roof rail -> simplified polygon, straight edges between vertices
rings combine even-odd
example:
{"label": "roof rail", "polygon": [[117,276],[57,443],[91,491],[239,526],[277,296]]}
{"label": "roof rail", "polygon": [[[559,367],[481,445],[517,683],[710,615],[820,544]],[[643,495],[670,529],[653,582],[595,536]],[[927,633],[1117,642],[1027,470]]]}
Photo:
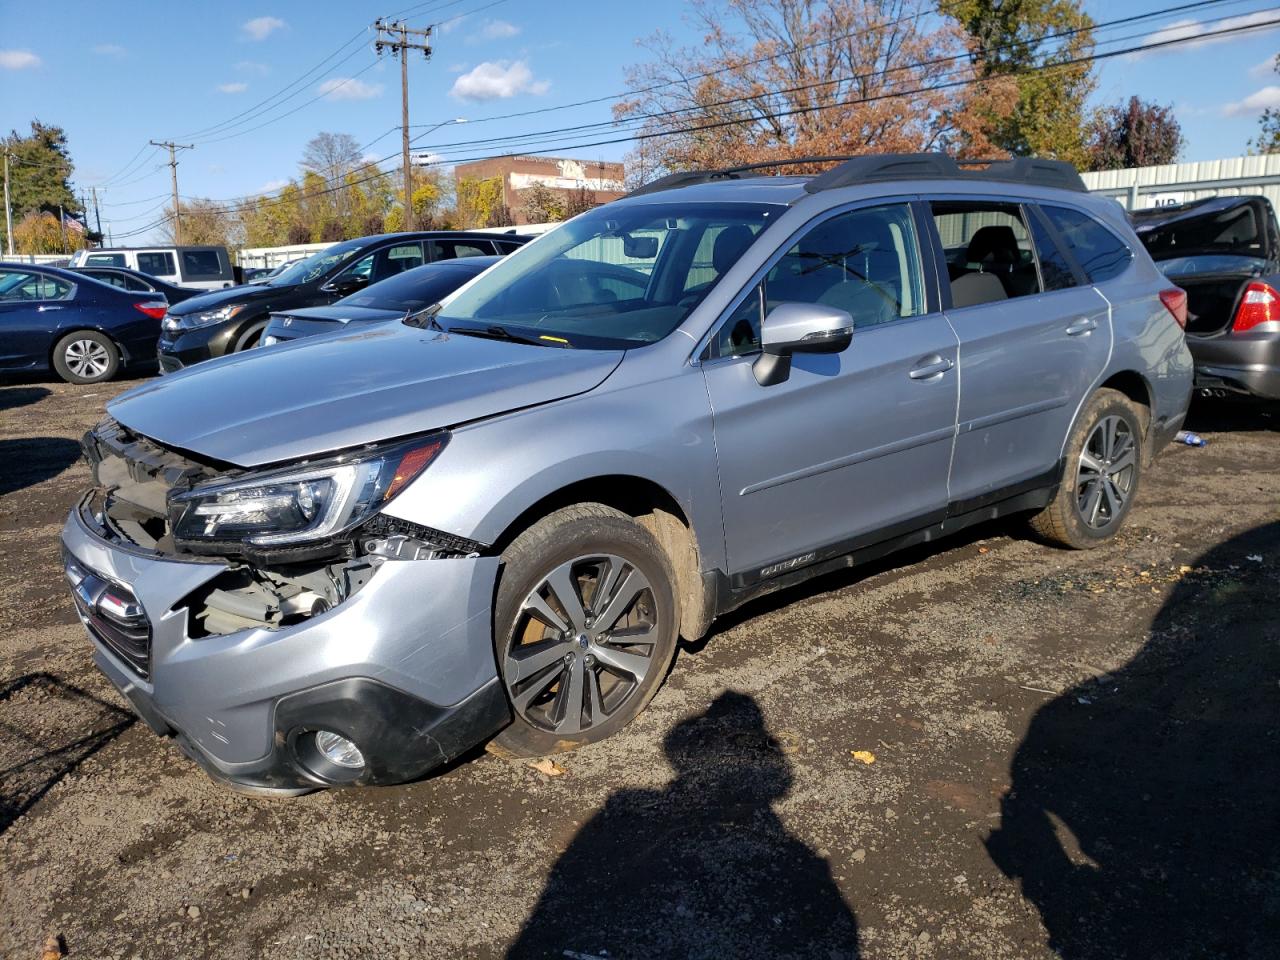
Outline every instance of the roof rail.
{"label": "roof rail", "polygon": [[833,155],[829,156],[812,156],[774,160],[704,171],[685,171],[669,174],[644,185],[630,192],[627,196],[639,196],[660,191],[707,182],[718,179],[737,179],[739,174],[766,168],[851,160],[851,155]]}
{"label": "roof rail", "polygon": [[915,153],[911,154],[878,154],[855,156],[817,156],[775,160],[713,170],[677,172],[664,176],[632,191],[628,196],[638,196],[720,179],[737,179],[740,174],[765,168],[839,161],[838,165],[810,179],[803,188],[810,194],[870,182],[893,180],[976,179],[1035,185],[1087,193],[1087,188],[1076,169],[1069,162],[1029,157],[1006,159],[956,160],[942,153]]}

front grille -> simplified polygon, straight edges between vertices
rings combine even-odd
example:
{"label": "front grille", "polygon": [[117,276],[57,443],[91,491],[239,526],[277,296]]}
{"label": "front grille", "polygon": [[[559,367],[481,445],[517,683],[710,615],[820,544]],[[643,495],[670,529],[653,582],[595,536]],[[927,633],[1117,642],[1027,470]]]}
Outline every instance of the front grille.
{"label": "front grille", "polygon": [[128,588],[95,574],[69,554],[64,554],[64,568],[72,589],[77,612],[93,637],[113,652],[142,678],[149,678],[151,654],[151,624],[139,601]]}

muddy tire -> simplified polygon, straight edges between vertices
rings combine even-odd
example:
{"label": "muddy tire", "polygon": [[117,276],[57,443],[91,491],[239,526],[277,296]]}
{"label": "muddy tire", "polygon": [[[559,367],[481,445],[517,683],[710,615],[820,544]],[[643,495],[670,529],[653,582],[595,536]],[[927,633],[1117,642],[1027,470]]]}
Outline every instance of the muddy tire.
{"label": "muddy tire", "polygon": [[67,382],[75,384],[90,384],[104,382],[115,376],[120,366],[120,352],[109,336],[94,330],[79,330],[68,334],[61,338],[55,346],[52,355],[53,366],[58,375]]}
{"label": "muddy tire", "polygon": [[1047,542],[1074,549],[1091,549],[1111,539],[1118,532],[1131,508],[1139,487],[1144,451],[1143,417],[1134,403],[1122,394],[1110,389],[1101,389],[1090,398],[1081,413],[1067,443],[1062,474],[1055,498],[1030,521],[1032,528]]}
{"label": "muddy tire", "polygon": [[671,563],[653,535],[625,514],[601,504],[587,503],[564,508],[540,520],[517,537],[505,551],[495,606],[495,650],[499,672],[515,720],[489,744],[492,751],[505,756],[541,756],[574,748],[606,738],[624,727],[642,711],[661,685],[675,652],[680,621]]}

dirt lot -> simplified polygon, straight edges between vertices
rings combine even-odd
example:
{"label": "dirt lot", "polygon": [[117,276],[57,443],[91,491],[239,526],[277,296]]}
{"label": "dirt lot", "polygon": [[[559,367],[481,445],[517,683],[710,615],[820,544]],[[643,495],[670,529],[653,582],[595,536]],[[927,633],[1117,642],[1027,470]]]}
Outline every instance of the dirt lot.
{"label": "dirt lot", "polygon": [[1211,409],[1193,413],[1210,446],[1168,449],[1146,476],[1138,507],[1120,540],[1090,554],[1049,550],[1009,523],[763,600],[719,623],[709,638],[681,651],[670,680],[638,722],[616,739],[564,757],[557,777],[478,752],[423,782],[398,788],[324,793],[289,802],[252,801],[225,792],[133,718],[93,666],[59,571],[58,529],[87,476],[74,442],[121,384],[99,387],[0,385],[0,956],[35,959],[46,937],[60,935],[71,958],[600,957],[1277,958],[1280,946],[1280,414]]}

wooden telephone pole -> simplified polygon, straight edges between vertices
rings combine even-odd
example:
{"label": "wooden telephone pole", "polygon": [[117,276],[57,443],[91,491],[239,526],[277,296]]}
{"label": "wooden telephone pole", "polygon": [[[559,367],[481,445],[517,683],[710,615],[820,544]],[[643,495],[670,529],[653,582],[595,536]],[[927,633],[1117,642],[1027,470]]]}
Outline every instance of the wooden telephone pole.
{"label": "wooden telephone pole", "polygon": [[152,140],[149,142],[153,145],[167,148],[169,153],[169,165],[171,169],[171,176],[173,203],[174,229],[174,243],[182,244],[179,195],[176,171],[177,165],[176,150],[183,149],[193,149],[195,145],[185,145],[177,144],[171,141],[158,141]]}
{"label": "wooden telephone pole", "polygon": [[384,49],[400,56],[402,89],[402,151],[404,206],[404,230],[415,230],[415,218],[412,203],[413,183],[410,153],[407,58],[410,50],[422,51],[425,60],[430,58],[432,52],[430,44],[431,27],[417,30],[411,29],[402,21],[389,21],[379,18],[373,24],[378,33],[374,48],[380,56]]}

